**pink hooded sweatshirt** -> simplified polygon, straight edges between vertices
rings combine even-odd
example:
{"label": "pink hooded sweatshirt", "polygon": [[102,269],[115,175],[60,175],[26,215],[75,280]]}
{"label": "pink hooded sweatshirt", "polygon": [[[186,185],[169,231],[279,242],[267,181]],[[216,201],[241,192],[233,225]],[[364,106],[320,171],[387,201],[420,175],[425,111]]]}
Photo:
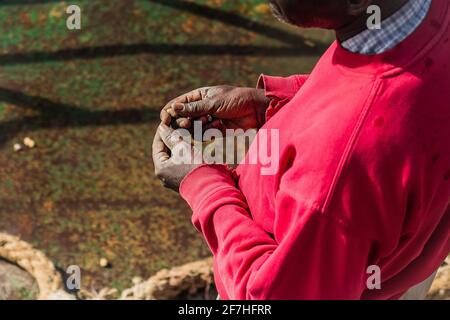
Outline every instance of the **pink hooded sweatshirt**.
{"label": "pink hooded sweatshirt", "polygon": [[[222,165],[204,165],[192,171],[182,182],[180,193],[193,209],[193,223],[205,238],[214,256],[216,286],[223,299],[394,299],[433,274],[450,251],[450,19],[449,0],[434,1],[426,19],[416,31],[398,46],[385,53],[371,56],[350,53],[335,42],[324,55],[309,76],[294,76],[286,78],[262,76],[261,81],[272,102],[267,112],[267,121],[262,130],[279,130],[279,165],[276,174],[261,175],[261,164],[241,164],[234,173]],[[367,281],[374,271],[370,266],[380,267],[381,289],[368,288]],[[248,154],[257,153],[253,143]]]}

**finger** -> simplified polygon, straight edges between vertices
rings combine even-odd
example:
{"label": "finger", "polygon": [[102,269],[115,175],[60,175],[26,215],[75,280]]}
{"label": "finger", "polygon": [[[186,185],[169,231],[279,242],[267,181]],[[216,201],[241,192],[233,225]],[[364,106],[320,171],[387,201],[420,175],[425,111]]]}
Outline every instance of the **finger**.
{"label": "finger", "polygon": [[187,103],[191,101],[195,101],[196,98],[201,99],[203,93],[202,92],[203,88],[201,88],[180,96],[168,102],[162,109],[160,113],[160,118],[163,124],[170,125],[172,119],[170,118],[176,118],[177,116],[175,111],[174,110],[174,104],[179,103]]}
{"label": "finger", "polygon": [[171,117],[176,118],[177,116],[177,114],[174,107],[175,105],[176,104],[172,104],[170,108],[166,109],[166,111]]}
{"label": "finger", "polygon": [[169,125],[171,121],[171,117],[172,118],[169,113],[168,113],[166,109],[162,109],[160,113],[160,118],[162,122],[163,123],[167,125]]}
{"label": "finger", "polygon": [[208,121],[209,121],[207,116],[201,116],[197,118],[193,118],[191,119],[191,123],[194,122],[194,123],[201,122],[202,125],[204,125],[208,123]]}
{"label": "finger", "polygon": [[184,103],[188,103],[201,100],[204,98],[205,88],[199,88],[201,89],[197,89],[190,92],[185,96],[185,100],[180,102]]}
{"label": "finger", "polygon": [[182,118],[174,119],[176,118],[171,118],[170,124],[165,123],[165,124],[174,129],[189,129],[192,127],[192,123],[191,119],[187,118]]}
{"label": "finger", "polygon": [[178,103],[174,104],[173,109],[175,112],[176,117],[189,117],[194,118],[202,116],[206,116],[206,115],[214,112],[214,102],[209,99],[200,100],[188,103]]}
{"label": "finger", "polygon": [[174,99],[173,99],[164,106],[161,111],[160,116],[161,121],[166,125],[170,125],[172,119],[170,118],[175,118],[179,117],[179,116],[174,109],[174,106],[178,103],[190,103],[204,98],[210,87],[203,87],[205,88],[200,88],[187,93],[180,96]]}
{"label": "finger", "polygon": [[177,122],[178,127],[188,129],[191,127],[192,123],[190,119],[188,118],[183,118],[185,117],[176,119],[176,124]]}
{"label": "finger", "polygon": [[182,141],[182,137],[177,131],[162,123],[161,123],[159,127],[158,128],[158,132],[161,138],[164,143],[169,149],[173,149],[176,145]]}
{"label": "finger", "polygon": [[163,109],[167,109],[172,108],[173,105],[177,103],[188,103],[196,101],[201,100],[206,96],[206,94],[210,88],[211,87],[202,87],[204,88],[199,88],[179,96],[173,99],[166,104]]}
{"label": "finger", "polygon": [[155,134],[152,147],[152,155],[154,164],[156,169],[161,166],[164,162],[169,160],[170,158],[169,153],[168,155],[168,150],[161,137],[158,131]]}

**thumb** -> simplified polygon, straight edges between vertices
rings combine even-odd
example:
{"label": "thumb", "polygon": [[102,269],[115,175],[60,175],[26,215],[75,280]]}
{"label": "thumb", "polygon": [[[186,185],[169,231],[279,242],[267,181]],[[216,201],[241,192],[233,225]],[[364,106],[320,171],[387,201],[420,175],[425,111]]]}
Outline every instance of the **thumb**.
{"label": "thumb", "polygon": [[157,132],[159,135],[164,144],[171,150],[181,141],[181,136],[177,131],[161,122]]}
{"label": "thumb", "polygon": [[194,118],[198,117],[212,113],[214,108],[214,104],[212,100],[208,99],[203,100],[195,101],[188,103],[181,103],[175,104],[173,108],[177,116],[189,117]]}

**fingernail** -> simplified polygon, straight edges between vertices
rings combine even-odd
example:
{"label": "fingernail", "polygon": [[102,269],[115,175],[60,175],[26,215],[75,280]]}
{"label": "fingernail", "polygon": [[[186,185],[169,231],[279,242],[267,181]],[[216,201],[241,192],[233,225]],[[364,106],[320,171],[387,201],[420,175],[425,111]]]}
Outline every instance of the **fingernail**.
{"label": "fingernail", "polygon": [[184,107],[184,105],[182,104],[175,104],[172,106],[175,111],[182,111]]}

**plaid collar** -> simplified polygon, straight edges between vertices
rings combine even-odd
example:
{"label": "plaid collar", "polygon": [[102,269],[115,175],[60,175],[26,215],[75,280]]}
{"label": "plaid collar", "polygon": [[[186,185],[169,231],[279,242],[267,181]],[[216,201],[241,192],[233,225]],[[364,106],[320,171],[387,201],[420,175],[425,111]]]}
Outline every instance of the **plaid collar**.
{"label": "plaid collar", "polygon": [[381,29],[370,30],[368,29],[345,41],[341,45],[348,50],[355,53],[366,54],[379,54],[387,51],[393,48],[415,31],[425,18],[430,8],[432,0],[409,0],[404,6],[391,16],[382,22]]}

